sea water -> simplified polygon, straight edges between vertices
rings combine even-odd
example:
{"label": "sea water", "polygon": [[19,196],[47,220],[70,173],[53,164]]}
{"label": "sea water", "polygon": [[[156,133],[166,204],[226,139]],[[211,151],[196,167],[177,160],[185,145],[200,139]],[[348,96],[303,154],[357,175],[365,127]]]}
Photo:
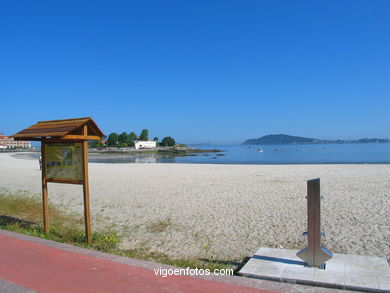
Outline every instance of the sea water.
{"label": "sea water", "polygon": [[224,150],[220,153],[199,153],[194,155],[184,156],[175,156],[163,154],[133,155],[125,155],[112,157],[106,156],[99,158],[99,156],[90,156],[90,162],[113,163],[196,163],[219,164],[390,164],[390,143],[372,143],[370,144],[336,144],[270,145],[249,146],[239,145],[200,145],[192,146],[195,148]]}

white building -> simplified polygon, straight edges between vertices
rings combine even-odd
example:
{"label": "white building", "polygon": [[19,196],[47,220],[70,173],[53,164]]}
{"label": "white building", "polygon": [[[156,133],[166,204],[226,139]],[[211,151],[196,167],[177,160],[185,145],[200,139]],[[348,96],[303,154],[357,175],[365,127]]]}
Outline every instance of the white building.
{"label": "white building", "polygon": [[136,141],[135,144],[135,149],[151,149],[156,148],[156,141]]}
{"label": "white building", "polygon": [[31,146],[30,142],[28,141],[15,141],[12,137],[6,136],[0,133],[0,144],[1,148],[30,148]]}

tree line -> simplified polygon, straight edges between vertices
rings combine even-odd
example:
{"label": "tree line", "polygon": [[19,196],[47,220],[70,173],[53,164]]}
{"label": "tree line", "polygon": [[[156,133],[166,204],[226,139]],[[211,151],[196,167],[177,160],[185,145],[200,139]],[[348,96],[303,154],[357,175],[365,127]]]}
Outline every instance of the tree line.
{"label": "tree line", "polygon": [[[92,141],[89,143],[90,147],[101,147],[105,146],[112,147],[134,147],[136,140],[145,141],[149,141],[149,133],[148,129],[143,129],[138,137],[135,132],[125,133],[118,134],[114,132],[110,133],[106,141],[105,140],[105,145],[100,141]],[[158,137],[154,137],[152,141],[156,141],[156,146],[173,146],[176,144],[175,140],[171,137],[164,137],[160,143]]]}

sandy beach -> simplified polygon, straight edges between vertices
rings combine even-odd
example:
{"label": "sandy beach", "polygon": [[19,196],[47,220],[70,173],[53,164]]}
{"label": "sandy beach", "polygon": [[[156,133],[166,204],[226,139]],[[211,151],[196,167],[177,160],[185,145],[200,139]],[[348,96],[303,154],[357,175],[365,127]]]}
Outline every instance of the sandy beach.
{"label": "sandy beach", "polygon": [[[322,203],[322,228],[328,235],[323,244],[332,251],[338,253],[349,253],[390,257],[390,165],[227,165],[185,164],[111,164],[89,163],[90,177],[91,207],[94,230],[108,227],[118,230],[122,237],[121,248],[142,248],[176,257],[211,258],[218,260],[241,260],[245,257],[250,256],[261,246],[301,249],[305,246],[306,239],[300,235],[306,228],[306,179],[320,177],[322,193],[325,197]],[[5,153],[0,155],[0,190],[6,192],[16,192],[41,199],[41,174],[37,160],[21,159]],[[82,214],[82,187],[65,184],[49,184],[49,201],[70,213]]]}

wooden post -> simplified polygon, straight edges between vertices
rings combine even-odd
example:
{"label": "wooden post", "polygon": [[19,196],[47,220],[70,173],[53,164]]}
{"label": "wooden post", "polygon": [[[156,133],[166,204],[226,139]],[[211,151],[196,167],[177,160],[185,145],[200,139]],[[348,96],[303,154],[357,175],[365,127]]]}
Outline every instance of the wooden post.
{"label": "wooden post", "polygon": [[[89,190],[88,169],[88,140],[83,140],[82,145],[83,167],[83,190],[84,206],[85,228],[87,242],[90,246],[92,242],[91,235],[90,211],[89,200]],[[83,125],[83,135],[87,137],[87,125]]]}
{"label": "wooden post", "polygon": [[316,178],[307,181],[307,218],[308,232],[307,230],[308,243],[307,247],[299,251],[296,255],[300,258],[306,262],[309,267],[317,267],[324,268],[324,263],[331,258],[332,258],[333,254],[325,248],[321,246],[321,222],[320,211],[321,213],[320,204],[321,200],[320,191],[320,178]]}
{"label": "wooden post", "polygon": [[47,184],[45,176],[46,172],[46,168],[45,145],[46,144],[44,140],[42,140],[41,145],[41,152],[42,168],[41,173],[42,171],[42,187],[43,207],[43,212],[44,232],[48,234],[49,229],[48,222],[48,197]]}

